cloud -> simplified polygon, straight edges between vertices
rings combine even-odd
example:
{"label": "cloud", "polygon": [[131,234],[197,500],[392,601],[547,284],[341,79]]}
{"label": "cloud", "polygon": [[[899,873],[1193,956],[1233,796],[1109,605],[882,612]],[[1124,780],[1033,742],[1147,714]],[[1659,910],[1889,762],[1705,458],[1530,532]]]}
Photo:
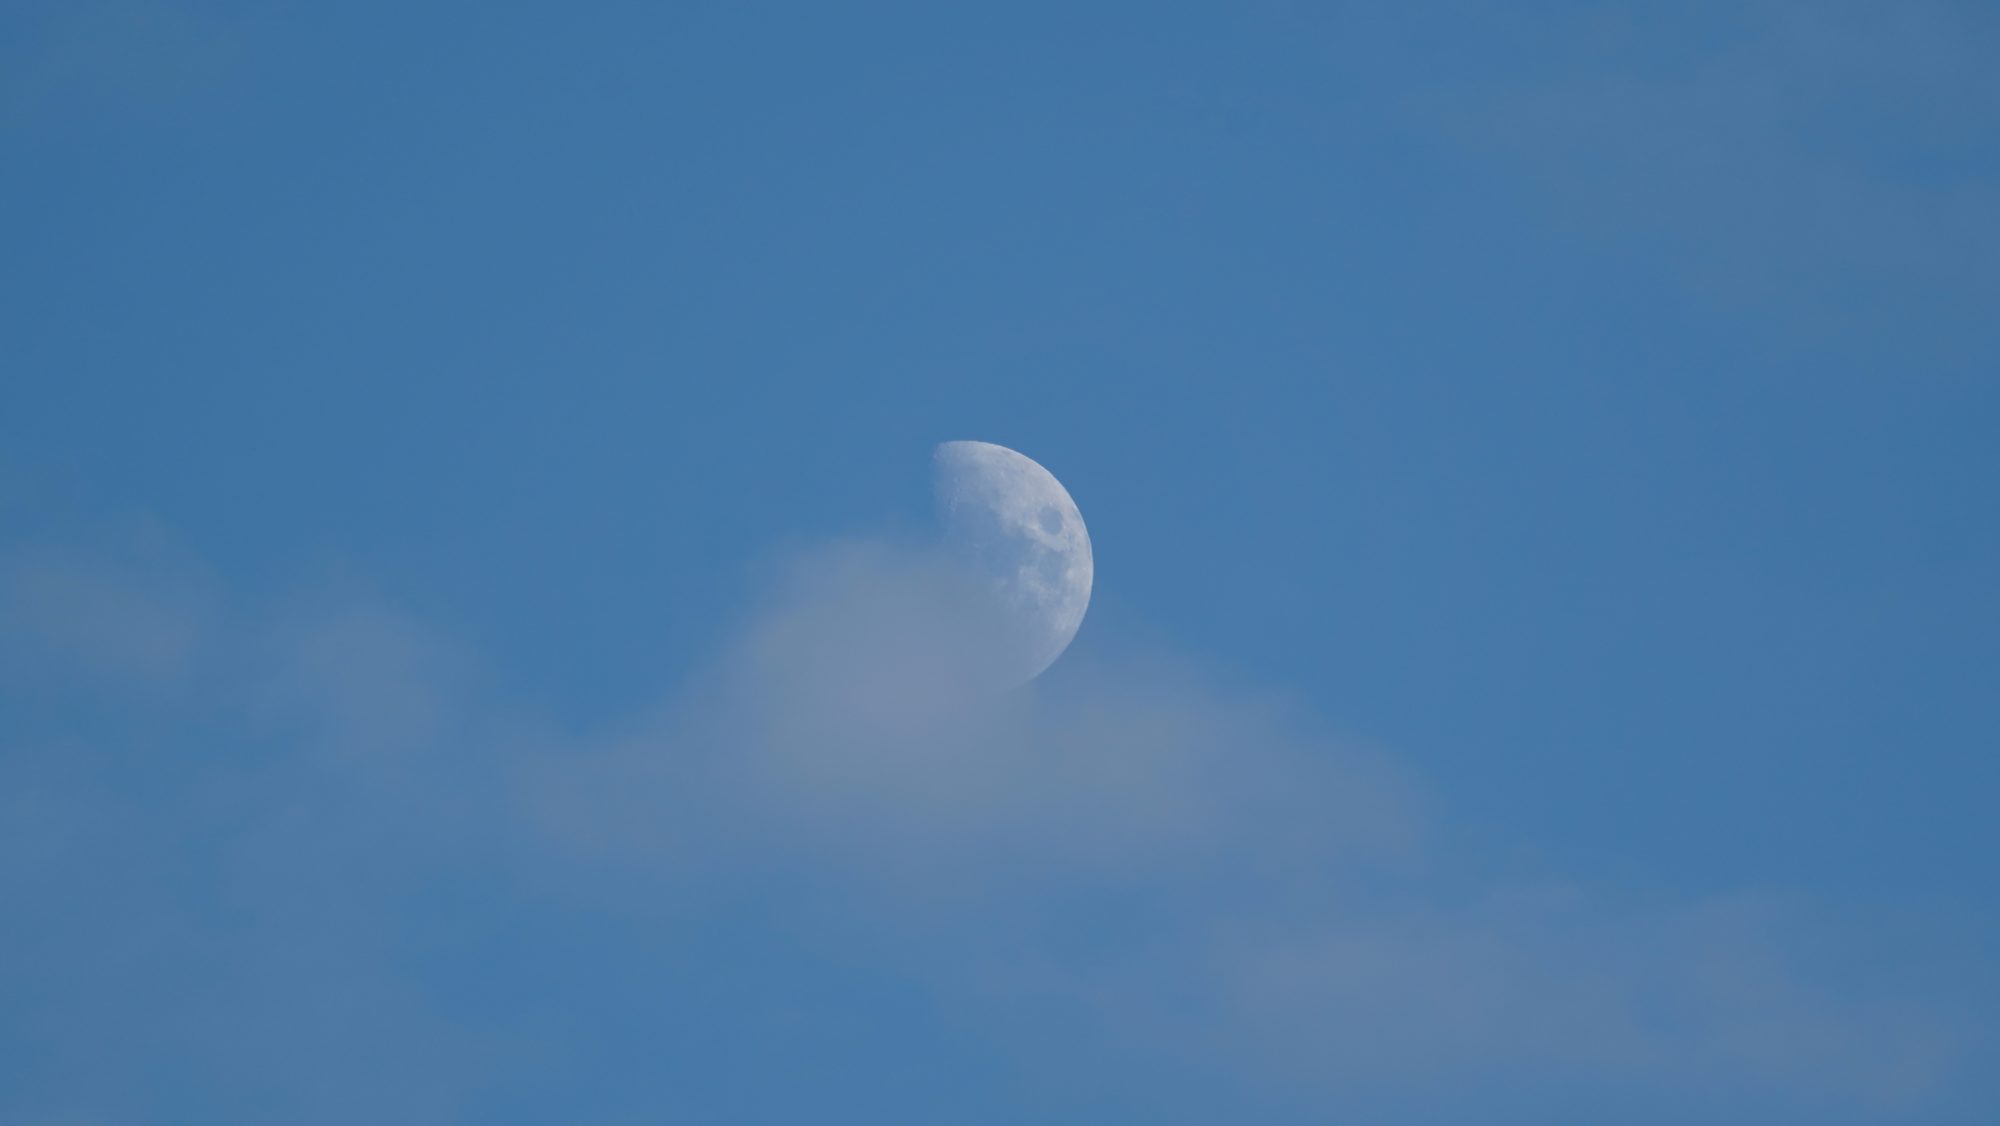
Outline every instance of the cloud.
{"label": "cloud", "polygon": [[45,546],[13,548],[0,553],[0,665],[16,678],[50,676],[71,682],[98,682],[155,693],[171,691],[188,683],[213,623],[211,597],[198,567],[139,542],[116,552],[82,552]]}
{"label": "cloud", "polygon": [[[653,728],[585,760],[600,792],[615,791],[634,841],[695,807],[729,810],[745,846],[847,866],[856,874],[950,882],[1019,877],[1032,881],[1133,880],[1176,885],[1289,879],[1305,869],[1328,874],[1361,857],[1410,857],[1420,842],[1411,789],[1383,759],[1310,732],[1276,700],[1222,694],[1190,666],[1165,660],[1087,664],[1061,682],[994,694],[982,601],[965,595],[953,573],[921,552],[851,543],[805,557],[714,666],[670,702]],[[595,800],[569,792],[549,824],[594,839],[608,831]],[[543,773],[529,790],[565,789]],[[550,770],[578,771],[573,757]]]}
{"label": "cloud", "polygon": [[467,819],[481,773],[455,757],[474,748],[447,746],[455,706],[440,644],[412,621],[364,601],[320,594],[273,608],[217,597],[200,568],[158,545],[146,550],[21,547],[0,554],[0,605],[8,606],[7,671],[0,688],[0,940],[0,1119],[127,1123],[182,1119],[423,1122],[449,1121],[476,1079],[464,1064],[476,1050],[493,1067],[495,1036],[443,1017],[432,988],[404,965],[411,899],[437,895],[478,865],[469,859],[501,825],[490,805]]}
{"label": "cloud", "polygon": [[1867,982],[1815,980],[1801,956],[1819,938],[1775,896],[1740,895],[1622,909],[1573,886],[1480,888],[1474,899],[1339,910],[1301,925],[1233,936],[1213,954],[1221,1001],[1280,1068],[1362,1087],[1423,1082],[1440,1076],[1553,1075],[1574,1081],[1609,1080],[1681,1091],[1740,1087],[1811,1092],[1898,1106],[1933,1090],[1952,1060],[1950,1022],[1933,1013],[1911,1013]]}
{"label": "cloud", "polygon": [[[1636,907],[1555,881],[1522,886],[1460,875],[1469,866],[1439,852],[1421,786],[1387,757],[1325,734],[1301,710],[1265,693],[1227,690],[1189,663],[1147,654],[1075,654],[1060,675],[1003,697],[983,694],[961,649],[981,628],[923,553],[854,544],[807,557],[723,657],[641,734],[534,769],[523,788],[543,828],[588,856],[659,865],[697,883],[775,864],[864,899],[869,928],[893,946],[906,929],[948,955],[928,970],[968,988],[1034,992],[1106,1031],[1319,1092],[1493,1082],[1493,1077],[1836,1092],[1893,1103],[1922,1097],[1950,1067],[1955,1031],[1941,1013],[1895,1006],[1853,982],[1817,980],[1796,953],[1824,940],[1775,899],[1742,894]],[[1093,953],[1076,958],[1080,929]]]}
{"label": "cloud", "polygon": [[465,690],[466,660],[444,642],[402,616],[367,602],[349,603],[331,609],[321,606],[295,613],[262,638],[257,689],[263,716],[275,730],[342,754],[375,756],[420,753],[457,734],[452,729],[462,709],[457,697]]}
{"label": "cloud", "polygon": [[[178,670],[189,690],[146,702],[147,731],[10,742],[0,763],[0,893],[19,909],[0,930],[8,1004],[0,1042],[35,1045],[0,1112],[148,1116],[254,1062],[261,1106],[289,1120],[439,1120],[467,1114],[508,1075],[555,1067],[594,1017],[565,989],[539,992],[486,977],[472,995],[453,969],[466,942],[499,965],[543,965],[539,936],[616,916],[657,953],[753,894],[760,923],[910,980],[997,1027],[1026,1010],[1040,1023],[1004,1048],[1033,1059],[1052,1035],[1132,1054],[1131,1083],[1168,1065],[1290,1100],[1309,1118],[1367,1105],[1374,1120],[1406,1120],[1437,1094],[1611,1088],[1641,1106],[1650,1092],[1753,1093],[1786,1106],[1920,1108],[1950,1089],[1967,1033],[1948,1003],[1889,974],[1830,974],[1814,953],[1841,941],[1811,910],[1745,892],[1650,904],[1552,880],[1527,885],[1478,876],[1411,775],[1388,756],[1334,736],[1293,700],[1235,685],[1187,660],[1095,642],[1022,691],[986,692],[978,609],[923,551],[856,541],[804,555],[704,670],[613,736],[568,734],[480,691],[471,656],[376,600],[336,594],[208,615],[199,645],[145,643],[137,668]],[[39,553],[0,593],[41,613],[40,591],[99,590],[108,564]],[[178,636],[175,587],[130,576],[116,584],[137,637]],[[72,705],[14,695],[9,704],[56,732]],[[131,659],[83,661],[71,675],[124,684]],[[43,629],[30,640],[59,652],[92,629]],[[100,1102],[75,1096],[107,1068],[125,1080]],[[626,1112],[663,1103],[631,1077]],[[466,1000],[499,987],[508,1004]],[[644,960],[613,971],[643,981]]]}
{"label": "cloud", "polygon": [[[1628,246],[1689,268],[1701,294],[1782,317],[1803,304],[1815,336],[1850,331],[1857,324],[1978,323],[1995,287],[2000,225],[1986,201],[1993,192],[1988,125],[2000,107],[2000,80],[1986,62],[2000,38],[2000,24],[1974,6],[1926,0],[1890,5],[1834,0],[1758,0],[1738,4],[1595,8],[1524,21],[1500,9],[1457,4],[1453,19],[1393,14],[1350,40],[1402,61],[1383,99],[1403,107],[1411,124],[1440,135],[1498,175],[1543,197],[1551,223],[1602,245]],[[1412,68],[1450,73],[1450,79],[1413,86],[1399,81]]]}

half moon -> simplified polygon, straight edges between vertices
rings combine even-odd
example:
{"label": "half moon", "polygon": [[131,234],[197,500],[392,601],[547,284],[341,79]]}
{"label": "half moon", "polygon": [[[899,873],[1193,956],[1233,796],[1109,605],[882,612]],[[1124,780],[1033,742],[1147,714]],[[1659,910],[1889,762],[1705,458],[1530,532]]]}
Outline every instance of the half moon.
{"label": "half moon", "polygon": [[1082,622],[1091,594],[1094,572],[1091,543],[1078,507],[1062,484],[1037,462],[1012,449],[980,441],[952,441],[939,444],[933,455],[933,485],[947,552],[968,567],[978,584],[993,594],[1014,636],[997,643],[1012,647],[1006,662],[1019,684],[1032,679],[1047,669],[1070,644]]}

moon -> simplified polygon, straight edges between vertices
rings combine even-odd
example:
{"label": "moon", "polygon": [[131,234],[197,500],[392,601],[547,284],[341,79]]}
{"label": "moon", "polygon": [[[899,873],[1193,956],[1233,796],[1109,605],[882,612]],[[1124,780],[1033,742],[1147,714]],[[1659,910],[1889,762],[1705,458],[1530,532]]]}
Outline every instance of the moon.
{"label": "moon", "polygon": [[1094,574],[1091,544],[1080,510],[1059,480],[1034,460],[1007,447],[980,441],[948,441],[937,446],[933,456],[933,485],[947,553],[967,567],[976,582],[993,595],[1013,633],[1007,662],[1017,684],[1040,675],[1062,654],[1077,633],[1089,603]]}

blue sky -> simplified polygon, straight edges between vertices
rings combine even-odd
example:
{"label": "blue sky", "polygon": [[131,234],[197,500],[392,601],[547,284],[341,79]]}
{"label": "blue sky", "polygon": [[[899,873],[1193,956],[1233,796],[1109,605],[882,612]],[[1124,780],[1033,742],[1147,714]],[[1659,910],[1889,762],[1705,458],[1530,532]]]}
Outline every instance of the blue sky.
{"label": "blue sky", "polygon": [[[1991,1121],[1996,986],[1996,465],[2000,19],[1970,3],[1009,5],[259,5],[114,1],[12,4],[0,16],[0,831],[0,1118],[24,1122],[878,1122]],[[925,687],[866,676],[922,642],[929,449],[955,437],[1006,443],[1059,475],[1090,522],[1098,588],[1077,644],[1030,693],[959,715],[895,711]]]}

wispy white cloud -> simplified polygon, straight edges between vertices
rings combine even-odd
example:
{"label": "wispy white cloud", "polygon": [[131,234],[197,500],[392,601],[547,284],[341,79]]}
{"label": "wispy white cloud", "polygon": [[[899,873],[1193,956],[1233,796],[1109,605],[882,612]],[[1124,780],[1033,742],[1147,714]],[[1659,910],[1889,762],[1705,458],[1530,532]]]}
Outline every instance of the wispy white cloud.
{"label": "wispy white cloud", "polygon": [[[584,901],[643,918],[665,900],[681,918],[760,886],[786,924],[885,964],[975,1011],[1032,1005],[1072,1028],[1157,1061],[1189,1061],[1330,1112],[1366,1096],[1392,1109],[1425,1092],[1582,1083],[1916,1108],[1950,1088],[1966,1030],[1945,1000],[1891,980],[1824,974],[1813,952],[1838,938],[1808,928],[1813,912],[1750,893],[1651,903],[1554,881],[1530,886],[1474,877],[1407,769],[1332,735],[1292,700],[1225,684],[1189,661],[1097,644],[1022,692],[985,695],[970,604],[922,553],[859,542],[808,555],[703,671],[614,738],[568,736],[476,691],[470,655],[369,599],[301,600],[280,612],[219,615],[178,720],[193,759],[138,789],[121,782],[129,754],[105,741],[9,750],[0,832],[12,844],[0,881],[48,925],[0,929],[11,963],[96,975],[75,990],[30,991],[10,1020],[84,1067],[76,1021],[126,1019],[129,1050],[220,1057],[265,1050],[296,1013],[318,1013],[333,1058],[360,1048],[387,1021],[419,1030],[447,1056],[436,1072],[354,1062],[447,1117],[486,1070],[531,1050],[517,1032],[456,1017],[404,960],[411,907],[469,877],[506,887],[515,912],[557,912]],[[338,1075],[279,1050],[269,1080],[302,1105],[338,1086]],[[70,574],[15,569],[7,598],[81,583],[102,569],[85,560]],[[188,1025],[181,979],[196,981],[210,1017]],[[253,753],[202,757],[204,739],[246,739]],[[169,598],[131,614],[140,623],[169,614]],[[118,676],[116,662],[81,665],[77,675]],[[75,878],[98,884],[82,899],[64,889]]]}
{"label": "wispy white cloud", "polygon": [[[726,879],[747,864],[787,866],[866,898],[873,928],[922,932],[943,954],[927,968],[973,993],[1004,981],[1168,1053],[1191,1052],[1333,1099],[1341,1090],[1532,1078],[1714,1087],[1737,1085],[1901,1100],[1922,1097],[1951,1067],[1955,1030],[1945,1014],[1872,995],[1869,983],[1815,978],[1797,953],[1822,940],[1773,900],[1741,894],[1637,907],[1560,882],[1525,886],[1449,875],[1468,868],[1433,839],[1421,786],[1388,758],[1329,736],[1279,698],[1225,689],[1191,665],[1153,655],[1095,656],[1013,696],[985,697],[936,655],[978,633],[919,556],[877,547],[808,558],[800,581],[772,598],[711,672],[672,701],[652,729],[599,751],[537,763],[524,790],[546,829],[590,858],[655,864],[691,880]],[[1082,918],[1105,933],[1086,959],[1066,955]]]}
{"label": "wispy white cloud", "polygon": [[[1526,188],[1552,227],[1688,269],[1703,295],[1770,316],[1809,315],[1818,335],[1921,317],[1979,317],[1999,282],[2000,221],[1987,203],[1995,188],[1989,123],[2000,109],[2000,78],[1987,62],[2000,42],[2000,22],[1979,6],[1927,0],[1893,5],[1807,0],[1755,0],[1750,3],[1583,8],[1533,17],[1483,5],[1457,5],[1447,20],[1430,11],[1384,17],[1347,41],[1404,61],[1394,73],[1446,71],[1449,77],[1382,90],[1418,134],[1440,137],[1502,183]],[[1949,279],[1962,300],[1939,302],[1939,279]],[[1926,294],[1922,308],[1906,301],[1906,291]],[[1829,303],[1847,316],[1829,323]]]}
{"label": "wispy white cloud", "polygon": [[143,543],[118,551],[83,552],[46,546],[19,546],[0,552],[0,666],[19,679],[49,676],[74,682],[80,680],[157,692],[171,691],[190,682],[214,626],[213,596],[199,567]]}

